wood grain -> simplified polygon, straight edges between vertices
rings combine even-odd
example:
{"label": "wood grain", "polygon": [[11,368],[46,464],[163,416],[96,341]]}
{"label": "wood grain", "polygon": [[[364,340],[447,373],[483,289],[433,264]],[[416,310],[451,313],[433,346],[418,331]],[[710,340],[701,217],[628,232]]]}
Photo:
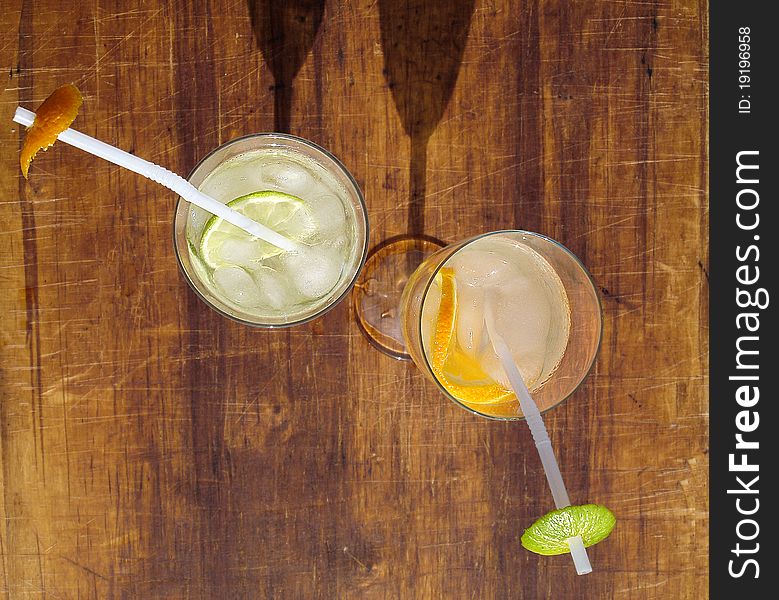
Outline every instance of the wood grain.
{"label": "wood grain", "polygon": [[[0,304],[2,310],[0,374],[0,592],[7,598],[488,598],[699,599],[707,595],[707,291],[707,6],[704,0],[651,1],[471,0],[461,2],[289,1],[287,13],[258,2],[179,1],[79,2],[8,0],[0,13],[0,63],[5,81],[0,103]],[[577,578],[568,559],[539,557],[518,547],[521,530],[553,505],[530,437],[524,425],[481,421],[444,400],[411,364],[393,361],[373,350],[359,332],[348,301],[315,322],[286,331],[255,331],[220,318],[197,300],[178,273],[171,241],[174,198],[161,188],[68,147],[56,146],[35,159],[28,184],[18,172],[21,133],[10,118],[17,103],[34,109],[56,86],[74,81],[86,95],[77,128],[186,174],[214,146],[242,134],[285,127],[332,150],[352,171],[367,195],[373,244],[416,228],[447,241],[498,228],[520,227],[545,233],[569,246],[589,267],[603,293],[605,330],[597,367],[573,398],[549,414],[548,424],[573,501],[605,503],[619,520],[611,538],[591,550],[595,573]],[[263,44],[267,31],[284,33]]]}

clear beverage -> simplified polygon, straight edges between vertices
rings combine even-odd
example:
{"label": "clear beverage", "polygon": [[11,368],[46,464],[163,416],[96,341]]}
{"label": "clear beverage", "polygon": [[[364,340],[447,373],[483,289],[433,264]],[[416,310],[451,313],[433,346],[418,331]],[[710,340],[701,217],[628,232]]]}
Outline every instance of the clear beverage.
{"label": "clear beverage", "polygon": [[510,419],[522,416],[515,396],[489,340],[484,322],[487,304],[492,307],[496,328],[505,339],[528,387],[542,412],[553,407],[573,392],[589,371],[598,349],[601,330],[601,315],[599,299],[588,273],[573,254],[549,238],[523,231],[503,231],[491,233],[448,246],[427,259],[410,277],[401,301],[401,321],[407,350],[417,365],[453,400],[465,408],[487,417]]}
{"label": "clear beverage", "polygon": [[252,236],[195,206],[180,200],[176,216],[176,248],[182,268],[191,286],[213,308],[230,317],[252,325],[273,327],[297,324],[318,316],[336,304],[351,288],[365,258],[368,228],[364,201],[357,185],[340,162],[322,149],[302,139],[280,134],[260,134],[236,140],[220,147],[196,167],[190,179],[200,190],[298,243],[298,249],[286,252]]}

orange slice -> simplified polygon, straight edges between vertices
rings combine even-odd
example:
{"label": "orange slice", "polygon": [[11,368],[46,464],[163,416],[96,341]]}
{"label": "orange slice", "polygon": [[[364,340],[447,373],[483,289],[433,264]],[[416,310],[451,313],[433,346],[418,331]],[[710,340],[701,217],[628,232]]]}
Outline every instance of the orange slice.
{"label": "orange slice", "polygon": [[31,127],[27,130],[20,158],[20,163],[23,176],[27,178],[30,164],[38,151],[48,149],[56,140],[58,135],[69,127],[76,117],[82,102],[82,96],[79,90],[72,84],[66,84],[56,89],[40,106],[36,112],[36,117]]}
{"label": "orange slice", "polygon": [[[433,337],[431,366],[434,373],[446,390],[453,396],[465,404],[482,406],[497,404],[512,399],[514,393],[491,381],[478,362],[457,349],[453,349],[457,311],[456,283],[453,269],[443,267],[440,271],[441,279],[441,299]],[[452,381],[455,377],[459,381]]]}

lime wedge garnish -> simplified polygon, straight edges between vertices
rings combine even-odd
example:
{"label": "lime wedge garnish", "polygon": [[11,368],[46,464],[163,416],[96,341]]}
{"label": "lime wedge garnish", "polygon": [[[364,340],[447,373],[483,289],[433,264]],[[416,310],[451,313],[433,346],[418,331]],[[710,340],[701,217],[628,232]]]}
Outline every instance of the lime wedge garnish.
{"label": "lime wedge garnish", "polygon": [[615,525],[616,521],[614,514],[604,506],[595,504],[577,505],[551,511],[534,522],[530,527],[526,529],[521,538],[521,543],[524,548],[541,555],[557,555],[566,553],[570,551],[565,539],[580,535],[585,547],[591,546],[605,539],[611,532]]}
{"label": "lime wedge garnish", "polygon": [[[239,197],[226,204],[233,209],[283,235],[297,239],[308,234],[314,227],[314,223],[306,204],[300,198],[280,192],[272,191],[259,191]],[[213,216],[205,223],[198,252],[205,264],[212,269],[235,263],[228,253],[223,253],[222,249],[226,242],[233,244],[253,244],[248,248],[242,248],[242,254],[250,260],[258,262],[283,252],[278,247],[253,237],[217,216]]]}

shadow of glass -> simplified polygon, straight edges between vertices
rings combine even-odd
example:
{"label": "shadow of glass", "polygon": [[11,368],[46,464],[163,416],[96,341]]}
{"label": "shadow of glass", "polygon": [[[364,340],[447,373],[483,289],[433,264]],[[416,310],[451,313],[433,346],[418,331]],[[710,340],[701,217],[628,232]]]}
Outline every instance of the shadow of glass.
{"label": "shadow of glass", "polygon": [[257,46],[260,50],[274,77],[274,131],[290,134],[290,127],[293,80],[302,66],[312,47],[322,20],[324,10],[325,0],[247,0],[254,34]]}
{"label": "shadow of glass", "polygon": [[410,177],[410,198],[408,214],[408,231],[411,236],[424,234],[424,219],[427,147],[429,139],[439,122],[449,101],[457,79],[474,7],[475,0],[379,0],[382,44],[385,64],[384,73],[405,130],[411,141]]}

